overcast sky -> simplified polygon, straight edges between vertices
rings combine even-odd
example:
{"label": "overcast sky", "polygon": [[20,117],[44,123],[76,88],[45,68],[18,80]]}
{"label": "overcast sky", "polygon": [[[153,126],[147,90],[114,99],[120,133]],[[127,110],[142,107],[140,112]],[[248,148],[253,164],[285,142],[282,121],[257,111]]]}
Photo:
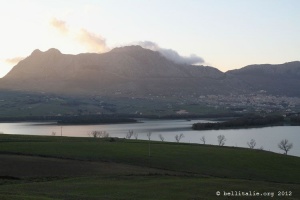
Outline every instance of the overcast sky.
{"label": "overcast sky", "polygon": [[136,44],[144,45],[144,47],[159,51],[163,54],[175,56],[177,61],[186,61],[192,64],[201,64],[213,66],[223,71],[243,67],[250,64],[261,64],[265,63],[276,64],[292,61],[300,60],[300,0],[294,0],[101,0],[12,0],[6,1],[0,0],[0,23],[1,27],[0,38],[1,49],[0,58],[0,77],[6,73],[20,60],[30,55],[33,50],[38,49],[45,51],[51,48],[58,48],[62,53],[75,54],[87,52],[106,52],[115,47]]}

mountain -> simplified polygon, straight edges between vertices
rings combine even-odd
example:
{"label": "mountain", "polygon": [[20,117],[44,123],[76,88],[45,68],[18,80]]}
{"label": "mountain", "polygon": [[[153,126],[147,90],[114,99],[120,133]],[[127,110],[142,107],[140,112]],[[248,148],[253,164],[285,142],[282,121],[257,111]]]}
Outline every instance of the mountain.
{"label": "mountain", "polygon": [[263,90],[273,95],[300,96],[300,92],[299,88],[300,84],[300,64],[299,60],[294,62],[290,62],[282,64],[274,65],[267,64],[257,65],[250,65],[240,69],[229,71],[225,74],[237,77],[238,79],[243,81],[243,83],[247,85],[254,91]]}
{"label": "mountain", "polygon": [[50,49],[45,52],[38,50],[33,51],[31,55],[17,64],[4,78],[0,79],[0,89],[68,94],[88,94],[113,95],[117,93],[126,96],[143,95],[147,94],[158,95],[175,95],[198,94],[226,93],[238,90],[241,82],[234,77],[228,77],[227,75],[215,68],[207,66],[198,66],[177,64],[163,57],[160,53],[143,48],[139,46],[127,46],[113,49],[109,52],[101,54],[89,53],[73,55],[62,54],[58,49]]}
{"label": "mountain", "polygon": [[224,73],[215,68],[208,66],[197,66],[182,64],[177,64],[164,57],[158,52],[146,49],[139,46],[128,46],[113,49],[109,52],[101,54],[89,53],[74,55],[62,54],[58,49],[50,49],[45,52],[38,50],[33,51],[32,54],[17,64],[4,78],[0,79],[0,89],[61,94],[99,95],[112,96],[116,95],[129,97],[140,96],[165,96],[174,97],[183,96],[187,98],[192,96],[197,97],[200,95],[215,94],[244,94],[263,90],[270,94],[277,95],[300,96],[300,91],[298,87],[300,84],[300,62],[293,62],[276,65],[250,65],[240,69],[228,71]]}

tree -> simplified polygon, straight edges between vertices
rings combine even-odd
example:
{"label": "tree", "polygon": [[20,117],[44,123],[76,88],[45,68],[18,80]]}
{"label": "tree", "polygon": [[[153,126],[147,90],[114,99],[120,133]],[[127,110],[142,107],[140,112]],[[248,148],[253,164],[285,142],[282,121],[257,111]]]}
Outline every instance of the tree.
{"label": "tree", "polygon": [[125,137],[126,139],[130,139],[134,133],[133,130],[129,130]]}
{"label": "tree", "polygon": [[109,137],[109,133],[108,133],[105,131],[92,131],[89,133],[89,137],[90,136],[94,138],[105,138]]}
{"label": "tree", "polygon": [[150,141],[152,133],[150,132],[148,132],[147,135],[149,141]]}
{"label": "tree", "polygon": [[98,137],[100,131],[91,131],[89,134],[91,137],[96,138]]}
{"label": "tree", "polygon": [[264,147],[262,146],[258,149],[260,150],[264,150]]}
{"label": "tree", "polygon": [[162,142],[166,139],[161,135],[163,134],[159,134],[159,137]]}
{"label": "tree", "polygon": [[178,144],[179,142],[184,136],[182,133],[180,134],[175,136],[175,139]]}
{"label": "tree", "polygon": [[109,137],[109,133],[105,131],[102,132],[102,137],[104,138],[108,138]]}
{"label": "tree", "polygon": [[217,136],[218,140],[218,145],[220,146],[224,146],[226,139],[224,135],[219,135]]}
{"label": "tree", "polygon": [[283,150],[285,153],[283,154],[287,155],[287,153],[291,148],[292,150],[293,144],[292,143],[288,143],[290,142],[286,139],[282,140],[278,145],[279,149]]}
{"label": "tree", "polygon": [[205,136],[202,136],[200,139],[200,141],[204,142],[202,143],[205,144],[206,142]]}
{"label": "tree", "polygon": [[253,139],[251,139],[249,143],[248,141],[247,143],[250,149],[253,149],[256,145],[256,141]]}
{"label": "tree", "polygon": [[148,144],[148,155],[150,158],[151,154],[150,141],[152,133],[150,132],[148,132],[147,135],[149,141]]}
{"label": "tree", "polygon": [[137,141],[138,137],[138,133],[135,132],[134,135],[134,137]]}
{"label": "tree", "polygon": [[51,135],[54,136],[56,136],[56,132],[53,131]]}

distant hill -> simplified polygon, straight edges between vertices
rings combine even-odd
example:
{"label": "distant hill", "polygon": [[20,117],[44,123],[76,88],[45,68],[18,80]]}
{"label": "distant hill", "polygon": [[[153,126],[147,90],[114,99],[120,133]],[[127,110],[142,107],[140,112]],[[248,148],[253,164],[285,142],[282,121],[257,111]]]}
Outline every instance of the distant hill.
{"label": "distant hill", "polygon": [[250,65],[240,69],[229,71],[226,74],[234,76],[241,80],[246,84],[250,86],[252,90],[262,90],[266,91],[271,94],[276,95],[296,96],[300,96],[300,92],[299,88],[300,84],[300,64],[299,60],[294,62],[290,62],[282,64],[274,65],[267,64],[259,65]]}
{"label": "distant hill", "polygon": [[70,94],[92,94],[113,95],[117,93],[127,96],[148,94],[161,95],[196,94],[227,93],[236,90],[238,80],[234,77],[229,78],[222,72],[215,68],[207,66],[201,66],[183,65],[177,64],[163,57],[160,53],[143,48],[139,46],[129,46],[114,49],[110,52],[101,54],[89,53],[74,55],[70,55],[62,54],[58,49],[50,49],[44,53],[39,50],[35,50],[31,55],[17,64],[4,78],[0,79],[0,88],[4,89],[13,90],[44,92]]}
{"label": "distant hill", "polygon": [[150,95],[165,96],[192,95],[196,97],[199,95],[214,94],[240,94],[264,90],[269,94],[295,96],[300,96],[300,91],[298,87],[300,84],[300,62],[292,62],[279,65],[252,65],[236,70],[229,71],[224,73],[215,68],[208,66],[197,66],[182,64],[177,64],[165,58],[158,52],[153,51],[137,46],[127,46],[113,49],[109,52],[101,54],[89,53],[74,55],[62,54],[58,49],[50,49],[45,52],[38,50],[33,51],[32,54],[17,64],[4,78],[0,79],[0,89],[11,90],[65,94],[96,95],[101,95],[112,96],[117,94],[123,96],[135,96]]}

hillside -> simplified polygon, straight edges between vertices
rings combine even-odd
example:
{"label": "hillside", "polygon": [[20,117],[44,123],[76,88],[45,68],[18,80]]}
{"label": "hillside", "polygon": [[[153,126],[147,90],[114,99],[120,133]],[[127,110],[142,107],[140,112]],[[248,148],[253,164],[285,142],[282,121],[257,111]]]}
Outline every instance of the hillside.
{"label": "hillside", "polygon": [[[299,199],[300,177],[299,171],[300,163],[300,158],[272,153],[267,151],[230,147],[223,147],[208,145],[186,144],[151,141],[151,157],[148,153],[148,141],[118,139],[108,138],[83,138],[39,136],[29,136],[9,135],[1,134],[0,139],[1,143],[0,150],[0,199],[28,199],[157,199],[220,199],[225,192],[238,191],[246,192],[250,191],[261,194],[261,199],[269,199],[273,197],[280,199],[284,190],[285,199]],[[221,197],[216,195],[216,191],[221,191]]]}
{"label": "hillside", "polygon": [[51,93],[69,95],[93,95],[139,97],[147,95],[164,97],[188,96],[197,97],[201,95],[216,94],[243,94],[255,92],[263,90],[268,94],[286,96],[300,96],[300,91],[298,87],[300,84],[300,62],[298,61],[275,65],[263,64],[265,65],[251,65],[224,73],[215,68],[208,66],[198,66],[182,64],[177,64],[163,56],[158,52],[146,49],[139,46],[128,46],[113,49],[109,52],[101,54],[89,53],[74,55],[62,54],[58,49],[49,49],[46,53],[36,49],[32,54],[17,64],[4,78],[0,79],[0,89],[35,92]]}
{"label": "hillside", "polygon": [[4,89],[52,93],[75,94],[98,94],[111,96],[117,93],[128,96],[151,94],[156,95],[162,95],[195,94],[228,93],[228,91],[236,91],[241,84],[233,77],[228,78],[225,74],[215,68],[206,66],[200,66],[184,65],[177,64],[167,59],[157,52],[145,49],[139,46],[129,46],[114,49],[107,53],[100,54],[90,53],[75,55],[62,54],[59,50],[53,49],[43,52],[36,50],[29,56],[14,67],[4,78],[0,79],[0,88]]}
{"label": "hillside", "polygon": [[300,92],[299,88],[300,82],[300,64],[299,60],[294,62],[290,62],[282,64],[274,65],[267,64],[261,65],[250,65],[240,69],[229,71],[226,74],[234,76],[241,80],[246,84],[250,86],[252,90],[263,90],[269,93],[274,95],[289,96],[300,96]]}

